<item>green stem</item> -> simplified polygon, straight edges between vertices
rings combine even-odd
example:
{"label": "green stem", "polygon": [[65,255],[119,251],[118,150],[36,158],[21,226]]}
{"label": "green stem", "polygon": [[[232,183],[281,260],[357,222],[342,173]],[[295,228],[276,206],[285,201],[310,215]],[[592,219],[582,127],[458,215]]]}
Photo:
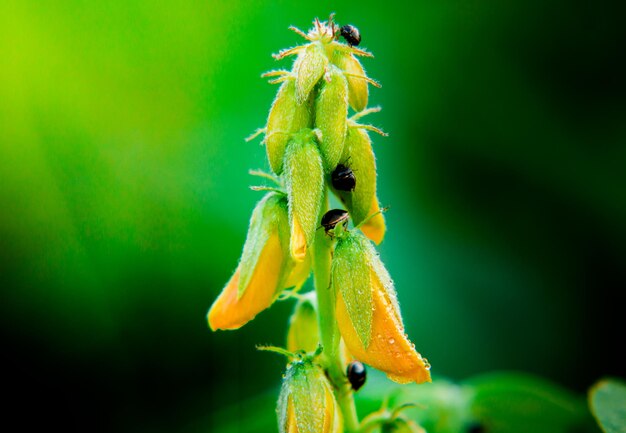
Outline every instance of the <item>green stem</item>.
{"label": "green stem", "polygon": [[[340,347],[340,336],[335,317],[335,294],[331,286],[330,281],[332,242],[323,230],[318,230],[315,239],[313,262],[314,281],[318,302],[318,320],[323,353],[329,376],[334,386],[336,398],[343,415],[344,427],[346,432],[358,432],[359,424],[351,388],[344,371],[344,364]],[[323,207],[322,214],[328,209],[328,202],[325,198]]]}

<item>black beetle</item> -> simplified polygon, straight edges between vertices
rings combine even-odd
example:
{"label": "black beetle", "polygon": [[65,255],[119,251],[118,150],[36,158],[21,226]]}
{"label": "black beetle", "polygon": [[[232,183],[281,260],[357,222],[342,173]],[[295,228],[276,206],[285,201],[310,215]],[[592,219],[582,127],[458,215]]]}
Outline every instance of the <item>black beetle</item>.
{"label": "black beetle", "polygon": [[353,361],[348,365],[346,374],[351,385],[354,391],[358,391],[365,383],[366,379],[366,368],[361,362],[357,361]]}
{"label": "black beetle", "polygon": [[321,220],[321,226],[323,226],[327,235],[331,229],[335,228],[337,224],[343,223],[347,223],[349,215],[347,211],[340,209],[332,209],[324,214]]}
{"label": "black beetle", "polygon": [[480,423],[476,421],[475,421],[468,424],[465,431],[468,433],[484,433],[486,430],[484,426]]}
{"label": "black beetle", "polygon": [[361,43],[361,38],[359,30],[355,26],[351,25],[345,25],[340,28],[340,34],[346,41],[350,46],[357,46]]}
{"label": "black beetle", "polygon": [[356,178],[352,169],[340,163],[335,169],[331,175],[331,181],[332,185],[336,190],[345,191],[354,191],[356,184]]}

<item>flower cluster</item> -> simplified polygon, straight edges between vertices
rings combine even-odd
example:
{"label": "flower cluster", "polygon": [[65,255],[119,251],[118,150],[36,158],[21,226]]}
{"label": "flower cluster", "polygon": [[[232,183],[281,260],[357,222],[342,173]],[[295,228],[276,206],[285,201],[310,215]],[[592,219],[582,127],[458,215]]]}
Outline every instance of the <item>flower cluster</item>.
{"label": "flower cluster", "polygon": [[[292,432],[337,432],[355,429],[349,382],[363,384],[365,369],[351,365],[345,374],[345,367],[352,362],[362,362],[386,373],[391,380],[401,383],[430,381],[429,364],[415,349],[405,333],[394,285],[374,247],[384,239],[385,223],[376,194],[376,163],[369,132],[384,133],[374,126],[360,123],[362,116],[380,110],[368,107],[368,84],[381,87],[368,76],[357,57],[373,57],[370,53],[357,47],[361,37],[354,26],[338,27],[331,16],[327,23],[316,20],[308,33],[291,28],[307,40],[306,44],[287,49],[274,56],[277,60],[296,55],[291,70],[274,70],[262,75],[281,85],[269,112],[266,126],[254,135],[262,134],[271,173],[255,172],[277,183],[276,187],[255,187],[267,192],[254,209],[240,261],[233,275],[210,309],[207,320],[211,329],[238,329],[284,294],[299,298],[291,320],[287,338],[288,364],[278,408],[280,430]],[[302,295],[298,292],[312,271],[315,275],[315,291]],[[335,194],[346,210],[328,210],[329,191]],[[348,231],[348,216],[355,226]],[[348,118],[351,107],[355,114]],[[348,43],[339,41],[342,35]]]}

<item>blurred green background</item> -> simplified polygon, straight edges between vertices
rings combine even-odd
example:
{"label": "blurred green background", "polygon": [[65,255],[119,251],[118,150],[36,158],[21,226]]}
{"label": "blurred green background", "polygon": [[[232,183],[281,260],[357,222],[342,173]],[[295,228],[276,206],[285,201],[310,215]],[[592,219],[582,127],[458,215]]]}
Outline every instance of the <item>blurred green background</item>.
{"label": "blurred green background", "polygon": [[456,1],[443,2],[317,1],[112,1],[0,1],[0,318],[11,414],[24,426],[61,425],[68,431],[165,432],[216,432],[225,420],[245,416],[240,401],[275,392],[284,367],[281,358],[254,351],[255,344],[283,344],[291,302],[280,302],[238,332],[210,333],[205,322],[206,311],[235,268],[245,237],[249,215],[260,193],[248,190],[250,168],[267,168],[263,147],[242,140],[263,123],[276,89],[258,76],[278,65],[269,54],[301,42],[287,26],[309,27],[311,19],[335,12],[339,23],[352,23],[362,31],[363,45],[377,56],[363,61],[369,75],[384,85],[371,91],[370,104],[384,107],[369,120],[391,134],[389,138],[375,137],[381,202],[392,207],[386,216],[389,230],[380,252],[396,283],[408,333],[436,373],[458,381],[488,371],[515,370],[536,374],[582,394],[601,375],[626,376],[625,359],[617,350],[624,342],[623,296],[626,279],[626,100],[623,12],[610,2]]}

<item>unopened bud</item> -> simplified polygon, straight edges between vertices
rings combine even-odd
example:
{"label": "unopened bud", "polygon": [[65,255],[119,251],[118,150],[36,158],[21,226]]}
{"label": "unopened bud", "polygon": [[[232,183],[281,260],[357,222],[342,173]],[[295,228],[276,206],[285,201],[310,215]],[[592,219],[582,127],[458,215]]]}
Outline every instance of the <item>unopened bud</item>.
{"label": "unopened bud", "polygon": [[308,98],[311,91],[323,75],[328,64],[328,60],[325,54],[324,49],[320,42],[312,42],[301,52],[296,60],[294,67],[294,71],[296,75],[296,98],[299,104],[303,104]]}
{"label": "unopened bud", "polygon": [[[349,212],[355,225],[357,225],[380,210],[376,194],[376,184],[377,178],[375,157],[369,135],[366,130],[356,127],[349,127],[341,160],[343,165],[351,170],[355,179],[355,186],[353,191],[338,190],[333,183],[333,190],[345,205]],[[381,242],[385,233],[385,225],[383,215],[379,213],[364,223],[361,229],[367,236],[377,244]]]}
{"label": "unopened bud", "polygon": [[299,298],[290,319],[289,328],[287,336],[287,350],[295,353],[298,351],[313,352],[318,348],[320,340],[316,308],[317,310],[317,302],[315,292],[313,291]]}
{"label": "unopened bud", "polygon": [[367,107],[368,99],[368,82],[363,78],[366,74],[359,60],[351,53],[344,51],[336,51],[333,59],[333,63],[346,73],[346,77],[348,85],[348,97],[350,106],[357,112],[361,111]]}
{"label": "unopened bud", "polygon": [[281,174],[283,170],[283,164],[284,156],[287,144],[290,139],[292,134],[310,126],[312,121],[311,106],[311,101],[308,100],[301,104],[296,101],[296,84],[294,79],[290,78],[283,82],[278,92],[270,110],[267,122],[265,142],[269,164],[273,172],[277,174]]}
{"label": "unopened bud", "polygon": [[340,433],[342,429],[342,419],[330,384],[322,369],[309,359],[294,361],[289,365],[283,381],[277,407],[278,420],[280,433]]}
{"label": "unopened bud", "polygon": [[332,64],[329,71],[329,81],[324,81],[315,104],[316,111],[315,126],[321,131],[320,148],[326,172],[331,173],[338,164],[343,152],[347,128],[348,98],[348,86],[347,81],[342,72]]}
{"label": "unopened bud", "polygon": [[312,243],[319,219],[324,187],[324,177],[321,157],[316,141],[316,137],[312,130],[306,129],[293,136],[288,145],[285,157],[285,185],[288,193],[289,211],[289,219],[291,231],[290,248],[292,257],[297,261],[304,260],[308,247]]}

